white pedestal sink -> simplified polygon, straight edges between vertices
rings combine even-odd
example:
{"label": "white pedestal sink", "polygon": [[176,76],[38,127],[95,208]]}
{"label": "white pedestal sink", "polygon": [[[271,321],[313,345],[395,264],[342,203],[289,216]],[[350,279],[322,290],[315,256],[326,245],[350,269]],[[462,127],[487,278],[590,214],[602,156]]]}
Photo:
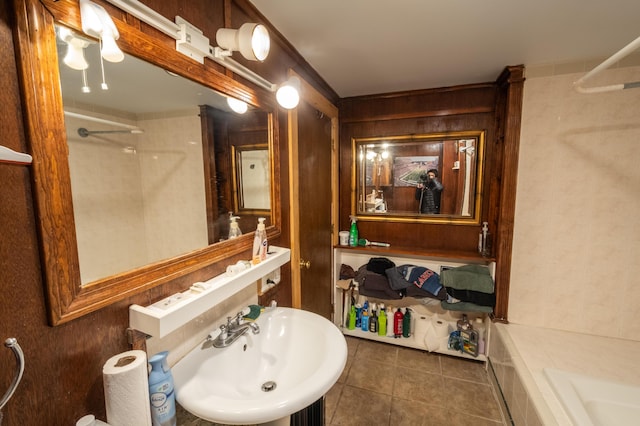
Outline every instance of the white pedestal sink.
{"label": "white pedestal sink", "polygon": [[198,346],[172,368],[177,400],[186,410],[199,417],[216,423],[235,424],[247,424],[266,423],[289,416],[317,401],[335,384],[346,364],[347,349],[344,337],[338,328],[330,321],[313,313],[296,309],[278,307],[264,311],[257,320],[261,333],[254,335],[249,331],[228,347],[220,348]]}

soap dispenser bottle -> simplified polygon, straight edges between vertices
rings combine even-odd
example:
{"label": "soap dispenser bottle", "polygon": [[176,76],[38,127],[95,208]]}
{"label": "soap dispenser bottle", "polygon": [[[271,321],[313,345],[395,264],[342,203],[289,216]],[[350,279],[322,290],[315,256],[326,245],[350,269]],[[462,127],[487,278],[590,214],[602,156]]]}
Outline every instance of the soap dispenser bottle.
{"label": "soap dispenser bottle", "polygon": [[242,235],[242,232],[237,222],[237,219],[241,218],[235,215],[234,217],[231,213],[230,218],[230,225],[228,237],[230,239],[238,237]]}
{"label": "soap dispenser bottle", "polygon": [[252,263],[257,264],[267,259],[267,252],[268,246],[266,228],[264,222],[266,218],[258,218],[258,224],[257,229],[255,233],[252,256]]}
{"label": "soap dispenser bottle", "polygon": [[149,374],[149,391],[153,426],[176,426],[176,414],[174,384],[172,374],[168,366],[167,361],[168,351],[163,351],[152,356],[148,361],[151,366],[151,370]]}
{"label": "soap dispenser bottle", "polygon": [[349,246],[353,247],[357,247],[358,245],[359,239],[359,235],[357,226],[356,221],[357,220],[355,216],[350,216],[351,220],[351,225],[349,233]]}

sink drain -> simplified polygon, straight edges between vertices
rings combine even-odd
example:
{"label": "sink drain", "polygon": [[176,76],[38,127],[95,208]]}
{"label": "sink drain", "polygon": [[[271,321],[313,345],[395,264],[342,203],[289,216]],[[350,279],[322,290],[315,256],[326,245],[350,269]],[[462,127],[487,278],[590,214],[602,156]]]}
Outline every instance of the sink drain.
{"label": "sink drain", "polygon": [[277,386],[276,382],[272,381],[268,381],[261,385],[261,387],[262,391],[267,392],[273,391]]}

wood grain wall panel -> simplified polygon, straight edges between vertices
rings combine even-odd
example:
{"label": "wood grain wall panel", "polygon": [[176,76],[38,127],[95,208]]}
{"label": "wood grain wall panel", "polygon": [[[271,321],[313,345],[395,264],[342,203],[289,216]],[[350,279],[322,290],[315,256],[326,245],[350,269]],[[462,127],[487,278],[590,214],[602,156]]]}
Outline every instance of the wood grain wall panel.
{"label": "wood grain wall panel", "polygon": [[[132,348],[127,340],[128,308],[130,304],[148,305],[168,295],[189,287],[193,282],[205,280],[224,271],[227,263],[213,265],[56,327],[47,326],[47,309],[37,230],[30,166],[0,165],[0,339],[16,337],[25,354],[26,366],[23,379],[13,397],[3,410],[3,426],[29,425],[67,426],[91,412],[101,419],[106,419],[102,373],[103,363],[112,356]],[[4,111],[0,116],[0,143],[20,152],[29,152],[24,126],[13,35],[13,8],[21,2],[5,1],[0,4],[0,99]],[[169,16],[181,15],[198,25],[198,15],[213,14],[203,21],[214,31],[221,1],[176,2],[144,1],[148,6],[161,8]],[[13,377],[16,362],[10,350],[0,347],[0,392],[4,392]],[[288,270],[283,268],[282,290],[275,295],[280,305],[290,306]],[[118,19],[143,27],[148,34],[158,34],[155,30],[119,12],[105,2],[100,2]],[[282,62],[274,60],[261,66],[272,70],[271,75],[287,75],[281,63],[296,64],[297,58],[283,58]],[[287,209],[283,209],[282,237],[270,243],[285,245],[289,238]],[[44,1],[53,9],[77,8],[77,1]],[[281,175],[282,199],[287,200],[288,177]],[[275,141],[286,161],[286,137]],[[286,112],[280,114],[279,129],[286,136]],[[228,259],[229,264],[248,257],[248,252]],[[78,18],[72,14],[66,14],[64,18],[73,22]],[[153,51],[157,45],[147,45],[146,49]],[[307,70],[307,75],[313,75],[313,70]]]}

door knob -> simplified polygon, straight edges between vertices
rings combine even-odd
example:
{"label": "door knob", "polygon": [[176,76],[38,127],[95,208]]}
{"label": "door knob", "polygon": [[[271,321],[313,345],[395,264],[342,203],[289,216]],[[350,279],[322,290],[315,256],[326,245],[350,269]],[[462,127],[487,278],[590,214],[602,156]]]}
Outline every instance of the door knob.
{"label": "door knob", "polygon": [[308,261],[306,261],[302,259],[300,261],[300,268],[304,268],[309,269],[311,266],[311,262],[307,260]]}

